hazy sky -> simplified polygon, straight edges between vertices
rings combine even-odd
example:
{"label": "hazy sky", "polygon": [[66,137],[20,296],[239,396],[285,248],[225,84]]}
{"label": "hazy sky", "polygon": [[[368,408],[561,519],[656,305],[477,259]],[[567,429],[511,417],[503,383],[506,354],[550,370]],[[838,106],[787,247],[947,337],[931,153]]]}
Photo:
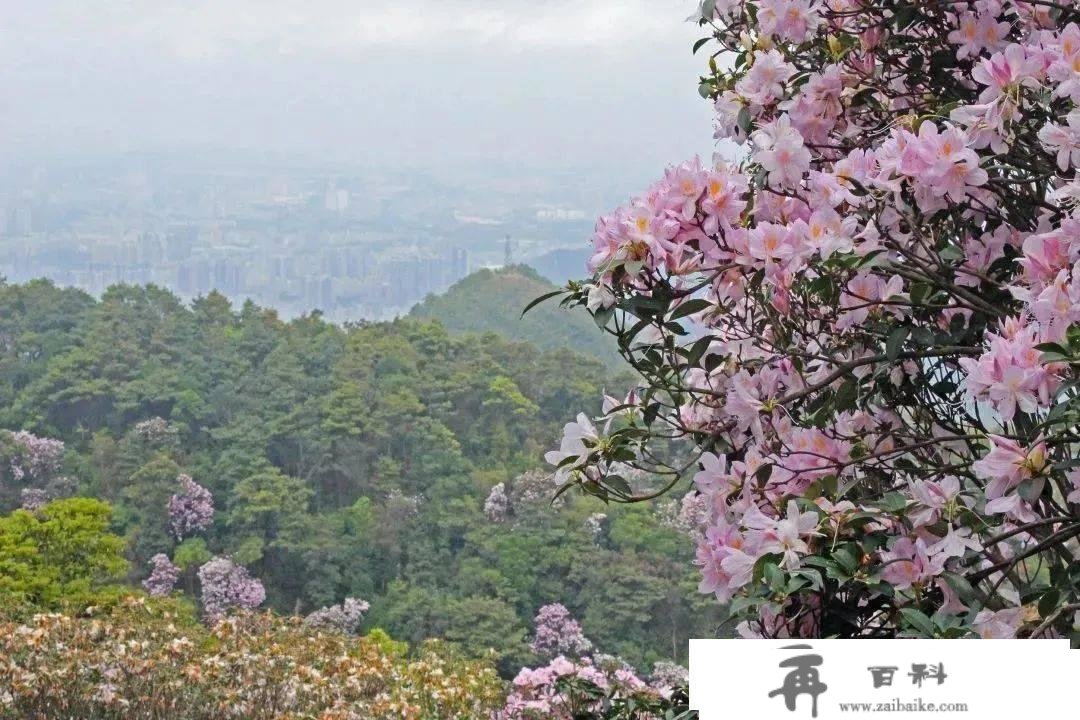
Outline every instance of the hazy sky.
{"label": "hazy sky", "polygon": [[0,148],[7,153],[71,154],[215,147],[303,154],[315,159],[443,165],[479,165],[494,160],[535,165],[650,168],[712,150],[709,107],[695,92],[702,61],[689,51],[699,29],[683,20],[695,8],[694,0],[455,0],[424,2],[359,0],[0,0],[0,74],[5,86],[0,107]]}

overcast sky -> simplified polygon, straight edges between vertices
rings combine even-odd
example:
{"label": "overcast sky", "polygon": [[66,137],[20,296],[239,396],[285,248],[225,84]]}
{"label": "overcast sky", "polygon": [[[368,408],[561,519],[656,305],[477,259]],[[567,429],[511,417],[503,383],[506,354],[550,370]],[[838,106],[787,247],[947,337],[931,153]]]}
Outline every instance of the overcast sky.
{"label": "overcast sky", "polygon": [[0,74],[6,86],[0,111],[0,147],[6,153],[75,154],[216,147],[303,154],[312,158],[362,162],[481,166],[493,160],[534,165],[652,168],[712,149],[709,107],[695,92],[703,59],[690,54],[699,29],[684,20],[694,8],[695,0],[438,0],[430,2],[371,0],[0,0]]}

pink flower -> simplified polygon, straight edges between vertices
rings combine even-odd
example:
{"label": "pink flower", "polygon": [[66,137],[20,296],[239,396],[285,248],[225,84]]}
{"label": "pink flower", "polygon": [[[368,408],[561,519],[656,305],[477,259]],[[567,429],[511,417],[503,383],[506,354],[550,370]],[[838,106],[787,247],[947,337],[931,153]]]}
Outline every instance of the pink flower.
{"label": "pink flower", "polygon": [[1069,23],[1061,32],[1058,39],[1056,56],[1051,63],[1047,71],[1049,79],[1055,82],[1054,93],[1055,97],[1068,97],[1075,102],[1080,101],[1080,27],[1075,23]]}
{"label": "pink flower", "polygon": [[728,602],[737,590],[749,582],[750,575],[745,566],[748,559],[751,571],[754,561],[742,551],[747,540],[737,528],[720,518],[717,524],[706,529],[704,536],[698,540],[695,563],[701,567],[702,578],[699,584],[699,591],[705,593],[713,593],[720,602]]}
{"label": "pink flower", "polygon": [[1013,440],[991,434],[988,438],[991,447],[990,452],[972,465],[972,469],[979,478],[990,481],[986,489],[987,500],[993,500],[1001,497],[1024,481],[1044,471],[1047,465],[1047,449],[1044,443],[1038,442],[1028,449],[1023,447]]}
{"label": "pink flower", "polygon": [[1010,25],[1005,22],[997,22],[994,14],[988,13],[977,15],[971,12],[966,12],[960,17],[957,29],[952,31],[948,36],[948,41],[958,46],[956,56],[959,60],[968,57],[976,57],[985,49],[995,50],[999,48],[1010,29]]}
{"label": "pink flower", "polygon": [[884,565],[881,575],[883,580],[891,584],[898,590],[905,590],[916,584],[924,585],[943,572],[945,568],[946,557],[942,555],[931,555],[924,541],[920,537],[914,541],[906,537],[901,537],[890,551],[883,551],[881,555]]}
{"label": "pink flower", "polygon": [[1080,165],[1080,110],[1073,109],[1066,117],[1067,124],[1063,126],[1055,123],[1048,123],[1041,128],[1038,134],[1039,139],[1048,152],[1056,155],[1057,165],[1062,172],[1067,172],[1069,168]]}
{"label": "pink flower", "polygon": [[987,333],[989,349],[977,359],[963,357],[958,361],[967,374],[964,380],[964,388],[972,398],[988,400],[1005,421],[1012,420],[1018,408],[1021,412],[1032,413],[1040,406],[1049,404],[1051,395],[1060,383],[1060,379],[1051,372],[1052,368],[1042,364],[1040,351],[1035,347],[1040,341],[1037,328],[1020,319],[1008,319],[1003,325],[1001,334]]}
{"label": "pink flower", "polygon": [[987,86],[979,97],[979,101],[985,103],[994,101],[1006,94],[1012,87],[1021,85],[1035,87],[1038,83],[1038,77],[1043,73],[1038,59],[1030,56],[1024,46],[1014,43],[1006,47],[1004,51],[995,53],[990,58],[984,59],[976,65],[972,72],[972,79],[981,84]]}
{"label": "pink flower", "polygon": [[768,105],[784,96],[784,85],[795,73],[795,67],[787,62],[781,53],[774,49],[767,51],[755,51],[752,57],[752,63],[748,72],[736,85],[736,90],[739,94],[757,105]]}
{"label": "pink flower", "polygon": [[702,470],[695,474],[693,481],[699,492],[706,495],[716,494],[726,483],[728,477],[727,456],[706,452],[699,460]]}
{"label": "pink flower", "polygon": [[812,0],[759,0],[757,12],[758,29],[761,33],[796,43],[804,42],[818,27],[821,21],[817,3]]}
{"label": "pink flower", "polygon": [[564,425],[562,441],[559,450],[545,453],[544,458],[546,462],[557,467],[556,472],[557,480],[562,481],[574,470],[584,465],[587,459],[592,452],[599,438],[596,428],[584,413],[579,413],[574,422]]}
{"label": "pink flower", "polygon": [[914,526],[919,527],[936,523],[941,516],[941,512],[958,498],[960,491],[960,481],[954,476],[946,476],[939,481],[923,480],[914,480],[909,483],[912,496],[922,508],[911,514],[911,519]]}
{"label": "pink flower", "polygon": [[360,599],[348,597],[339,604],[321,608],[307,615],[304,620],[304,624],[311,627],[348,634],[358,633],[364,615],[370,608],[369,603]]}
{"label": "pink flower", "polygon": [[750,136],[754,146],[753,158],[767,171],[770,184],[775,184],[782,187],[796,187],[810,167],[810,153],[803,143],[803,136],[791,125],[789,116],[785,113],[776,120],[766,125]]}
{"label": "pink flower", "polygon": [[818,251],[822,259],[827,259],[835,252],[850,252],[854,246],[854,241],[850,234],[851,230],[850,224],[846,226],[840,215],[830,207],[814,210],[808,222],[808,238],[807,243],[809,247]]}
{"label": "pink flower", "polygon": [[1000,611],[982,610],[977,613],[971,628],[983,639],[1007,639],[1014,638],[1022,622],[1023,608],[1008,608]]}
{"label": "pink flower", "polygon": [[787,260],[798,254],[800,250],[799,236],[790,227],[767,222],[763,222],[750,229],[748,236],[748,250],[750,257],[766,264],[773,263],[783,264]]}

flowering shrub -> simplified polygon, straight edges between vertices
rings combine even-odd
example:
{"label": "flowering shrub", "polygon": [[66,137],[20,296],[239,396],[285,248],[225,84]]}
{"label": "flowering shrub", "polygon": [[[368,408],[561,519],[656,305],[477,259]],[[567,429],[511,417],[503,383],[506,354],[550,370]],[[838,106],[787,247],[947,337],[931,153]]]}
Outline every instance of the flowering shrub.
{"label": "flowering shrub", "polygon": [[304,623],[311,627],[330,630],[350,634],[354,634],[358,632],[365,613],[370,609],[370,605],[365,601],[354,598],[345,598],[342,603],[322,608],[311,613],[304,619]]}
{"label": "flowering shrub", "polygon": [[538,611],[534,621],[535,633],[530,648],[538,656],[545,659],[550,659],[561,656],[579,657],[591,652],[593,644],[585,637],[577,620],[573,618],[565,606],[556,603],[543,606]]}
{"label": "flowering shrub", "polygon": [[135,424],[132,428],[132,434],[142,442],[152,446],[162,446],[169,447],[177,444],[179,435],[178,430],[161,417],[154,417]]}
{"label": "flowering shrub", "polygon": [[594,644],[584,637],[580,625],[562,604],[550,604],[540,608],[534,620],[534,638],[531,644],[532,652],[549,663],[537,668],[523,668],[513,680],[505,705],[493,716],[493,720],[579,720],[603,718],[613,720],[651,720],[697,717],[685,705],[684,693],[687,681],[687,671],[676,663],[666,662],[656,664],[651,684],[642,680],[633,668],[619,658],[598,653],[590,655]]}
{"label": "flowering shrub", "polygon": [[169,527],[176,539],[181,540],[187,536],[205,529],[212,523],[214,510],[213,499],[210,491],[197,483],[189,475],[180,475],[177,479],[181,487],[179,492],[171,496],[167,507]]}
{"label": "flowering shrub", "polygon": [[484,504],[484,511],[489,520],[498,523],[506,522],[532,510],[538,505],[551,505],[557,508],[563,506],[563,501],[559,498],[552,500],[552,496],[559,487],[553,482],[550,474],[537,470],[532,470],[521,474],[508,483],[499,483],[493,486]]}
{"label": "flowering shrub", "polygon": [[201,587],[201,600],[204,614],[212,621],[221,619],[231,608],[256,609],[265,599],[265,591],[261,581],[250,577],[246,568],[238,565],[228,558],[214,557],[198,569],[198,575]]}
{"label": "flowering shrub", "polygon": [[47,494],[43,489],[37,488],[23,488],[20,493],[21,505],[22,509],[32,512],[39,510],[47,504],[48,500]]}
{"label": "flowering shrub", "polygon": [[175,586],[181,574],[181,569],[172,563],[164,553],[158,553],[150,559],[151,574],[143,581],[142,585],[149,595],[156,597],[163,597],[169,595]]}
{"label": "flowering shrub", "polygon": [[684,691],[652,687],[639,678],[631,668],[613,658],[601,656],[572,660],[559,655],[544,667],[523,669],[514,679],[505,706],[494,715],[494,720],[571,720],[586,719],[653,720],[697,717],[686,708]]}
{"label": "flowering shrub", "polygon": [[14,445],[16,452],[9,461],[12,478],[17,482],[24,482],[32,480],[42,484],[58,472],[62,461],[65,445],[62,441],[50,438],[40,437],[26,431],[10,432],[10,438]]}
{"label": "flowering shrub", "polygon": [[167,718],[171,720],[269,719],[372,720],[471,720],[488,717],[503,696],[502,683],[489,663],[461,660],[436,642],[419,649],[413,658],[404,656],[385,640],[313,632],[298,620],[268,615],[237,615],[206,629],[174,602],[130,598],[114,610],[100,617],[80,618],[58,614],[38,615],[26,623],[0,621],[0,718],[84,718],[88,719]]}
{"label": "flowering shrub", "polygon": [[[691,475],[699,500],[687,502],[685,518],[694,520],[702,589],[727,604],[745,636],[1075,636],[1078,604],[1080,513],[1080,399],[1080,180],[1080,7],[1076,2],[851,0],[705,0],[698,21],[709,32],[696,47],[714,50],[699,90],[716,104],[716,138],[743,147],[739,164],[692,161],[671,168],[652,187],[597,223],[588,281],[568,285],[563,304],[585,306],[645,381],[626,401],[568,425],[560,450],[549,454],[559,480],[609,500],[630,501],[661,495]],[[646,471],[661,482],[645,490],[627,482],[625,467]],[[682,440],[683,454],[657,451]]]}

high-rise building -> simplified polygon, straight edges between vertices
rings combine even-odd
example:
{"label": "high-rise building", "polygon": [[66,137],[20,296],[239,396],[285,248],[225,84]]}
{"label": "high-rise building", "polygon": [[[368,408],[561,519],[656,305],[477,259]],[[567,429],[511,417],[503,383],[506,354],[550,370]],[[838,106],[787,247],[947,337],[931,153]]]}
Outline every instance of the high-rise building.
{"label": "high-rise building", "polygon": [[456,246],[451,248],[449,265],[450,267],[450,275],[449,282],[453,283],[464,277],[468,274],[468,253],[466,249]]}

